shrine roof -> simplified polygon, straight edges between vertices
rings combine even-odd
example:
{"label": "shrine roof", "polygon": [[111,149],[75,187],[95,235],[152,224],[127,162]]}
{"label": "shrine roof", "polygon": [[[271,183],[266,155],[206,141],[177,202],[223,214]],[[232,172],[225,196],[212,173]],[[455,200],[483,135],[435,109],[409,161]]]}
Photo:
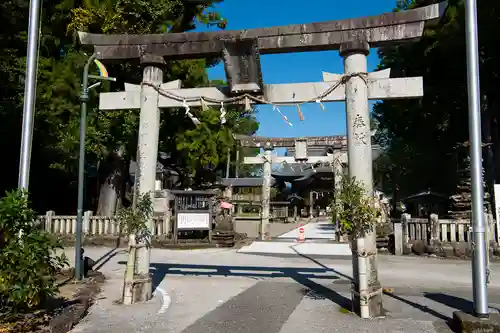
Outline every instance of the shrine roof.
{"label": "shrine roof", "polygon": [[328,166],[322,166],[312,169],[308,170],[304,172],[303,176],[294,180],[294,183],[299,183],[305,181],[314,177],[321,174],[334,174],[334,171],[332,167]]}
{"label": "shrine roof", "polygon": [[423,191],[406,197],[399,200],[403,201],[401,202],[424,201],[430,202],[445,201],[450,201],[450,197],[443,194],[439,193],[429,190],[425,191]]}
{"label": "shrine roof", "polygon": [[308,165],[304,167],[303,165],[299,164],[283,164],[283,167],[279,170],[273,171],[272,176],[277,179],[285,180],[286,179],[290,182],[295,183],[299,183],[304,181],[318,174],[325,173],[332,174],[335,172],[331,166],[314,166]]}

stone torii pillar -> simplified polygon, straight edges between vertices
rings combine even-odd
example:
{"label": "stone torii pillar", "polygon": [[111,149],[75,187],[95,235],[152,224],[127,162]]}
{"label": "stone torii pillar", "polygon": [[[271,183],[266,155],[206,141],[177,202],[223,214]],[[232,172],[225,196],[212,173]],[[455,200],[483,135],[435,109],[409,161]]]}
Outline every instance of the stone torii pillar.
{"label": "stone torii pillar", "polygon": [[[347,152],[342,150],[336,150],[333,155],[334,157],[333,167],[334,169],[334,183],[335,195],[334,200],[337,205],[340,201],[336,194],[341,190],[342,184],[342,178],[344,175],[344,167],[347,163]],[[336,234],[336,240],[340,241],[339,225],[339,221],[335,218]]]}
{"label": "stone torii pillar", "polygon": [[268,240],[271,238],[270,235],[269,225],[270,219],[270,202],[271,180],[272,154],[273,148],[269,142],[264,146],[263,169],[262,200],[261,213],[261,221],[260,228],[259,232],[261,240]]}
{"label": "stone torii pillar", "polygon": [[[140,92],[140,118],[137,153],[137,166],[138,170],[134,194],[134,202],[137,202],[138,197],[148,193],[154,198],[157,159],[158,155],[159,129],[160,125],[160,110],[158,106],[159,93],[155,88],[148,85],[142,85]],[[139,242],[137,251],[136,268],[137,279],[135,284],[140,286],[140,292],[137,299],[133,299],[133,303],[139,301],[146,301],[152,298],[152,281],[149,274],[150,258],[151,251],[150,246],[151,238],[144,239]],[[150,55],[146,55],[141,58],[141,65],[143,68],[143,83],[147,83],[159,87],[163,82],[163,71],[165,64],[163,57]],[[149,231],[153,230],[153,221],[151,217],[146,223]]]}
{"label": "stone torii pillar", "polygon": [[[367,196],[373,196],[372,146],[371,142],[370,119],[368,101],[367,72],[367,57],[370,48],[365,39],[361,38],[345,42],[340,47],[339,53],[344,59],[344,71],[346,75],[353,74],[358,74],[362,76],[352,76],[346,83],[347,142],[348,148],[348,167],[349,177],[353,177],[364,184]],[[353,275],[354,279],[353,302],[356,312],[360,314],[362,318],[372,318],[382,315],[382,294],[381,285],[378,279],[377,266],[376,232],[375,228],[365,234],[363,238],[353,239]]]}

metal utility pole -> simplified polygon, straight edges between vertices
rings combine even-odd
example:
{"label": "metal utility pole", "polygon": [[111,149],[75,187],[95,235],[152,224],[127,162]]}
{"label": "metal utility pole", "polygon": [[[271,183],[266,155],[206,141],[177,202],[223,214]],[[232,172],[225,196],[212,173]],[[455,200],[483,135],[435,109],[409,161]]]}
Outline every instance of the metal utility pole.
{"label": "metal utility pole", "polygon": [[466,44],[469,114],[469,125],[471,168],[472,192],[472,217],[473,249],[472,270],[474,311],[477,317],[488,317],[487,267],[486,229],[483,200],[482,157],[481,123],[480,104],[479,65],[476,0],[466,0],[465,4],[466,12],[465,20],[466,22]]}
{"label": "metal utility pole", "polygon": [[38,55],[38,51],[40,28],[40,7],[41,0],[30,0],[28,36],[27,52],[25,82],[24,101],[21,142],[18,187],[23,190],[27,190],[29,185],[29,179],[32,143],[36,93]]}
{"label": "metal utility pole", "polygon": [[84,182],[85,164],[85,142],[87,119],[87,103],[89,98],[88,93],[88,84],[89,66],[96,57],[94,53],[88,60],[84,67],[82,82],[82,92],[80,97],[81,103],[80,128],[79,157],[78,182],[77,214],[75,249],[75,280],[81,280],[83,272],[82,267],[81,254],[82,235],[83,213]]}
{"label": "metal utility pole", "polygon": [[97,54],[93,54],[88,60],[84,67],[82,82],[82,92],[80,96],[81,105],[79,155],[78,184],[77,213],[75,248],[75,279],[80,281],[83,277],[82,254],[82,236],[83,214],[84,185],[85,167],[85,143],[87,119],[87,104],[89,97],[89,90],[101,84],[101,82],[97,82],[89,87],[88,82],[89,78],[101,80],[106,80],[115,81],[115,79],[113,78],[101,76],[89,75],[89,68],[92,62],[97,58]]}

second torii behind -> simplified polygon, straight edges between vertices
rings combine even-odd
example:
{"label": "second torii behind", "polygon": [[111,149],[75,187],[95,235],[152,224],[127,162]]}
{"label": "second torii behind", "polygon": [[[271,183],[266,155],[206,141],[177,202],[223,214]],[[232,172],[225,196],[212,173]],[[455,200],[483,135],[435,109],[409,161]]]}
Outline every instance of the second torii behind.
{"label": "second torii behind", "polygon": [[[341,185],[341,176],[344,172],[344,167],[348,164],[347,149],[347,136],[341,136],[306,137],[298,138],[273,138],[243,135],[234,135],[234,138],[239,141],[241,147],[264,148],[264,156],[244,157],[243,164],[250,165],[263,165],[262,200],[260,234],[261,241],[270,239],[269,229],[270,209],[271,170],[272,164],[287,163],[291,164],[296,163],[310,164],[325,163],[330,163],[334,172],[334,187],[338,189]],[[294,147],[294,156],[273,156],[272,151],[276,148],[290,148]],[[321,147],[325,149],[324,156],[308,156],[308,147]],[[225,196],[232,197],[232,188],[228,185]],[[381,149],[377,146],[373,146],[373,150]]]}
{"label": "second torii behind", "polygon": [[[334,161],[339,159],[339,154],[346,145],[346,137],[342,136],[317,137],[295,138],[270,138],[241,135],[235,135],[235,139],[240,142],[240,146],[245,147],[264,148],[264,156],[248,157],[244,157],[244,164],[263,164],[263,175],[261,205],[261,221],[259,231],[261,241],[270,239],[269,227],[270,217],[271,168],[272,164],[276,164],[285,162],[290,164],[295,163],[313,164],[320,163],[331,163],[337,168],[342,168],[342,163],[334,163]],[[308,146],[316,146],[330,148],[332,152],[337,150],[337,153],[327,154],[325,148],[325,156],[308,156]],[[273,156],[271,151],[275,148],[290,148],[295,147],[294,156]],[[231,195],[232,190],[229,185],[226,195]],[[345,159],[346,155],[344,150],[343,154]]]}

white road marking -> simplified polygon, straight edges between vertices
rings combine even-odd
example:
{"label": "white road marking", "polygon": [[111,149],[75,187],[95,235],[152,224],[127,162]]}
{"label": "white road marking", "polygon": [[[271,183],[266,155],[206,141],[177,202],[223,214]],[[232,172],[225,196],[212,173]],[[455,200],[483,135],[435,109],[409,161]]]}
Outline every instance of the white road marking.
{"label": "white road marking", "polygon": [[162,305],[157,314],[158,315],[165,313],[168,308],[170,307],[171,303],[171,299],[169,295],[168,295],[166,291],[159,287],[157,287],[154,293],[154,295],[155,297],[158,291],[161,294],[162,298]]}

